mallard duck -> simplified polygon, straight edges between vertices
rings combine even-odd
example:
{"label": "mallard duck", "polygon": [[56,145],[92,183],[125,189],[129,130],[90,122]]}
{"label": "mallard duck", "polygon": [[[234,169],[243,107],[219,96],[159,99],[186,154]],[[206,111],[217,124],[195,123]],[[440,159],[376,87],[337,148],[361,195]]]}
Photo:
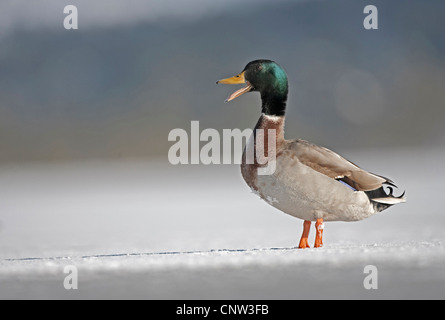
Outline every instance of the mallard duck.
{"label": "mallard duck", "polygon": [[[265,201],[274,207],[288,214],[303,220],[303,231],[298,248],[309,248],[308,239],[311,223],[315,222],[316,237],[314,247],[323,247],[324,221],[356,221],[364,219],[384,210],[395,204],[405,202],[404,193],[397,197],[393,195],[394,182],[387,178],[366,171],[332,151],[300,139],[288,140],[284,138],[285,115],[288,91],[288,82],[286,73],[276,62],[269,60],[256,60],[248,63],[242,72],[233,77],[217,81],[217,84],[246,84],[246,86],[234,92],[226,101],[226,103],[248,92],[259,92],[261,96],[261,115],[253,132],[253,148],[264,153],[268,161],[259,163],[256,152],[253,161],[247,161],[247,145],[244,150],[241,166],[241,173],[248,186]],[[275,160],[274,169],[270,174],[259,174],[259,170],[271,162]],[[254,138],[263,128],[264,136],[261,141]],[[274,150],[268,150],[270,136],[274,141]],[[269,158],[272,153],[275,159]],[[274,134],[269,134],[271,129]],[[384,190],[386,186],[388,193]]]}

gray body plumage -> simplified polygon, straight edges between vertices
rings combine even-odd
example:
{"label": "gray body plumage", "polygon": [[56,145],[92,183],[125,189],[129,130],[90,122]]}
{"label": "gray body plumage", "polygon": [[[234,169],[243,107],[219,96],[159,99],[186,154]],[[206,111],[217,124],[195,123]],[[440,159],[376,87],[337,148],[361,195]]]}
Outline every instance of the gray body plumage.
{"label": "gray body plumage", "polygon": [[[396,197],[383,191],[383,184],[394,186],[391,180],[365,171],[354,164],[328,149],[311,144],[303,140],[284,140],[284,117],[274,117],[262,115],[255,129],[267,130],[272,129],[276,131],[276,149],[274,153],[276,157],[275,169],[273,173],[264,175],[258,174],[258,168],[265,167],[256,163],[250,164],[246,163],[244,155],[241,167],[242,174],[246,182],[262,199],[283,212],[304,220],[313,221],[320,219],[327,221],[356,221],[364,219],[381,211],[394,204],[406,201],[403,197]],[[255,149],[259,148],[264,149],[267,145],[259,145],[255,143]]]}

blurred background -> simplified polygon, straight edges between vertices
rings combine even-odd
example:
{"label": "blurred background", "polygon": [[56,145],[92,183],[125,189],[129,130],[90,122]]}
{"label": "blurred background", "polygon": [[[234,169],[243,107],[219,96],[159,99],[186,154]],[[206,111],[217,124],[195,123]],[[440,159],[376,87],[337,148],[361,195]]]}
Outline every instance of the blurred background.
{"label": "blurred background", "polygon": [[[1,0],[0,5],[0,298],[59,297],[69,294],[63,288],[61,263],[77,263],[83,272],[90,270],[93,276],[85,278],[78,296],[126,296],[132,290],[137,297],[244,297],[305,297],[309,286],[315,297],[329,289],[333,297],[357,297],[357,282],[363,296],[363,263],[390,268],[393,272],[382,272],[382,289],[391,287],[390,297],[443,297],[444,233],[443,199],[445,128],[445,2],[429,0],[366,1],[356,0],[267,1],[147,0]],[[405,190],[409,201],[358,223],[328,223],[324,232],[325,249],[307,251],[283,250],[281,261],[264,254],[261,248],[292,248],[298,244],[303,222],[274,209],[250,192],[237,165],[172,165],[168,162],[169,132],[177,127],[190,132],[190,122],[198,119],[201,129],[252,129],[260,114],[260,96],[256,93],[247,94],[225,105],[224,100],[238,87],[214,84],[219,79],[238,74],[250,60],[273,59],[287,71],[289,81],[286,138],[301,138],[328,147],[370,171],[393,179],[400,186],[395,195]],[[78,6],[78,30],[64,30],[64,8],[67,4]],[[378,30],[364,30],[364,6],[371,4],[378,8]],[[106,270],[116,271],[98,285],[97,275]],[[132,282],[127,279],[134,272],[142,274]],[[171,260],[167,252],[176,252]],[[235,249],[231,253],[218,249]]]}
{"label": "blurred background", "polygon": [[[66,3],[57,0],[35,1],[10,0],[0,2],[0,163],[69,161],[83,159],[166,158],[171,143],[167,139],[170,129],[181,128],[190,131],[190,120],[200,120],[200,128],[249,128],[254,126],[259,115],[260,98],[257,94],[246,95],[229,104],[222,103],[236,87],[215,85],[215,80],[236,74],[252,59],[265,58],[277,61],[288,73],[290,90],[286,129],[287,137],[300,137],[333,149],[373,147],[440,148],[445,144],[445,58],[445,3],[431,0],[371,1],[378,9],[378,30],[364,30],[363,25],[363,9],[370,1],[240,1],[169,0],[165,1],[121,0],[98,1],[74,0]],[[63,9],[66,4],[77,5],[79,17],[79,30],[65,30]]]}
{"label": "blurred background", "polygon": [[[438,1],[372,1],[378,9],[378,30],[365,30],[363,9],[369,1],[206,1],[202,0],[132,1],[109,0],[105,1],[0,1],[0,255],[7,257],[95,252],[211,249],[225,247],[261,247],[295,245],[301,225],[299,221],[281,213],[256,198],[242,180],[238,166],[206,165],[173,166],[168,161],[168,133],[177,127],[190,132],[190,120],[200,120],[200,129],[253,128],[260,114],[260,97],[255,93],[246,95],[226,105],[224,101],[237,87],[214,84],[216,80],[238,74],[250,60],[265,58],[275,60],[287,71],[290,89],[286,131],[287,138],[302,138],[334,150],[368,170],[392,178],[407,194],[409,203],[392,208],[384,219],[370,219],[351,229],[349,224],[338,224],[339,231],[330,232],[331,241],[370,241],[411,238],[413,233],[429,238],[437,236],[437,220],[441,213],[440,197],[434,197],[442,187],[445,107],[445,3]],[[78,30],[65,30],[63,9],[69,3],[78,8]],[[394,223],[408,227],[394,233]],[[374,233],[364,236],[371,229],[380,230],[378,239]],[[425,224],[418,224],[419,211]]]}

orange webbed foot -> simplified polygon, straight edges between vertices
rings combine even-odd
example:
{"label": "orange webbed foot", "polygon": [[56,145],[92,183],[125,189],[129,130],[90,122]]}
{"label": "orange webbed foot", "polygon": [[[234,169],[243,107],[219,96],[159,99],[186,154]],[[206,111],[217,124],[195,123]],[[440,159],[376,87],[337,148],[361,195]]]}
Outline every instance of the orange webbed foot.
{"label": "orange webbed foot", "polygon": [[310,231],[311,221],[309,221],[305,220],[303,226],[303,233],[300,240],[299,247],[301,249],[306,248],[310,248],[308,241],[309,231]]}
{"label": "orange webbed foot", "polygon": [[317,248],[322,247],[323,245],[323,241],[322,239],[324,226],[323,219],[317,219],[316,222],[315,226],[316,228],[316,235],[314,247]]}
{"label": "orange webbed foot", "polygon": [[306,238],[301,238],[300,241],[299,246],[298,248],[302,249],[306,248],[310,248],[308,241],[308,239]]}

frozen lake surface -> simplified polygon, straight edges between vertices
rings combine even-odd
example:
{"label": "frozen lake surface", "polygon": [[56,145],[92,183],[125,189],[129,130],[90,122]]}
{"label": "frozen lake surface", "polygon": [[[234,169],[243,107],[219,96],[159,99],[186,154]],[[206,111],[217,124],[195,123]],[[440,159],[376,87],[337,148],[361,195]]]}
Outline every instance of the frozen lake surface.
{"label": "frozen lake surface", "polygon": [[[302,221],[281,213],[256,197],[244,183],[237,166],[206,166],[202,165],[172,166],[164,162],[108,162],[94,161],[64,164],[3,165],[0,170],[0,299],[92,298],[205,299],[315,299],[319,298],[386,299],[445,299],[445,237],[443,229],[445,222],[441,200],[444,180],[443,161],[445,153],[437,151],[402,150],[397,152],[378,150],[379,158],[368,152],[350,151],[342,154],[364,168],[393,179],[400,188],[396,194],[406,189],[408,202],[394,207],[364,221],[347,223],[341,222],[325,223],[324,248],[300,250],[295,249],[302,231]],[[63,268],[68,265],[74,265],[78,271],[78,290],[66,290],[63,285],[66,275]],[[364,267],[374,265],[378,271],[378,289],[364,289]],[[314,230],[310,231],[310,245],[314,240]]]}

